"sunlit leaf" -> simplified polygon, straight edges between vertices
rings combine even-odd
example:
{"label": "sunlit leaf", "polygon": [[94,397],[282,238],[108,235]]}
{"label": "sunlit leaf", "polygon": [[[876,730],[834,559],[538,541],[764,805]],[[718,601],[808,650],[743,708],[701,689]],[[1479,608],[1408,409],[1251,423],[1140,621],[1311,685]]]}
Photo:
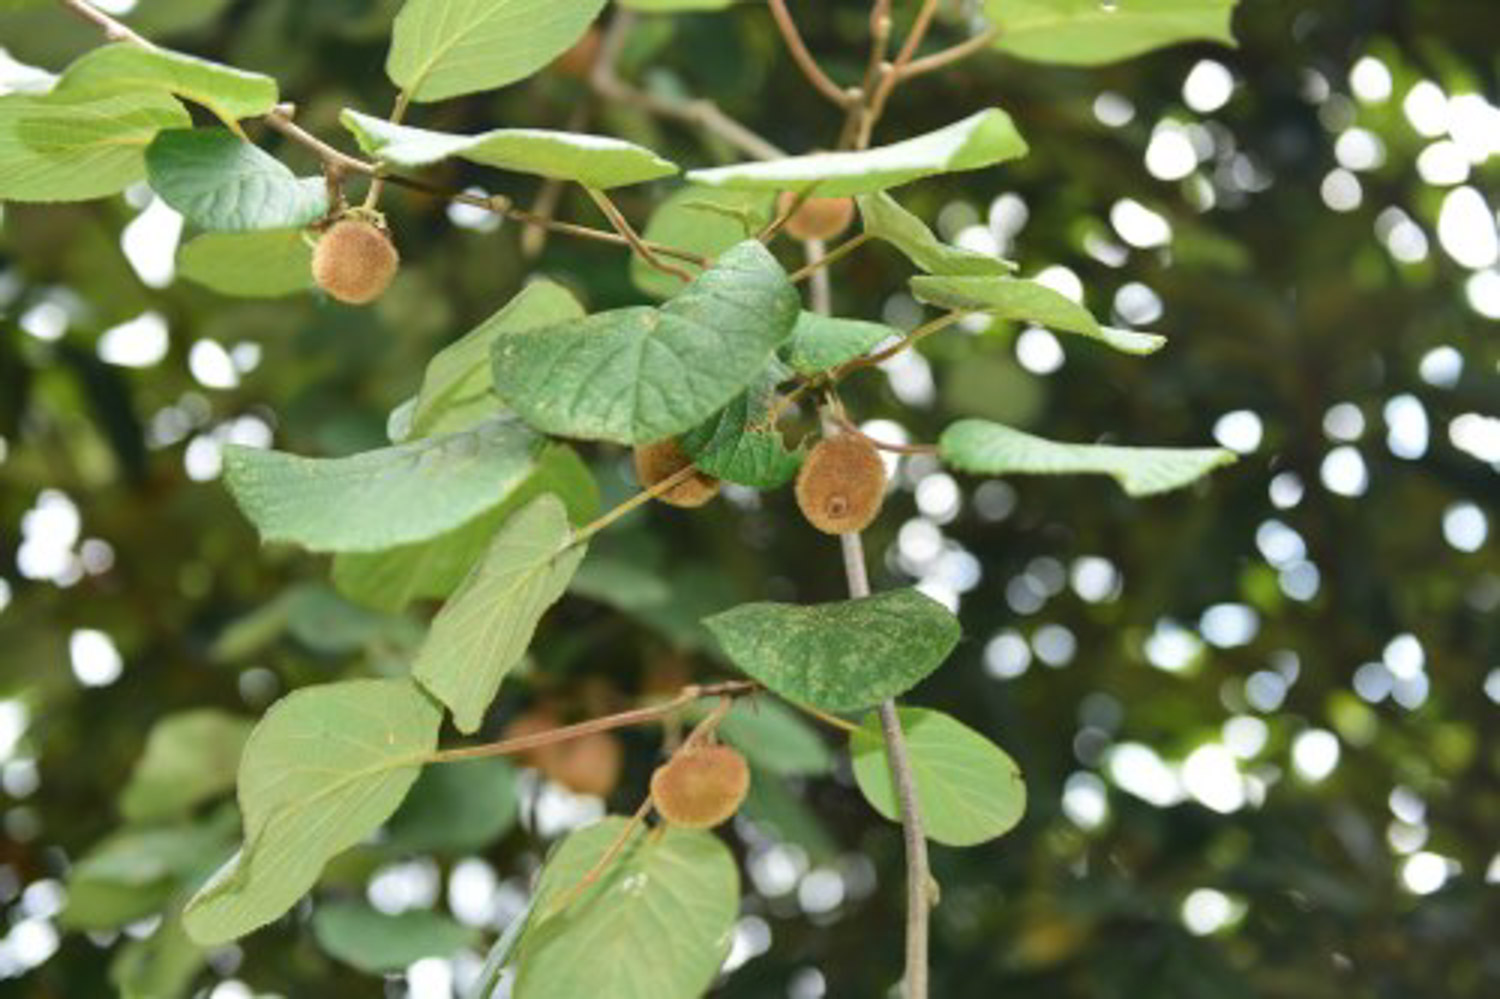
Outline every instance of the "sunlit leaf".
{"label": "sunlit leaf", "polygon": [[704,622],[735,665],[779,695],[829,712],[863,709],[907,691],[939,667],[957,643],[961,633],[956,619],[944,606],[915,590],[893,590],[862,599],[810,606],[769,603],[746,604],[707,618]]}
{"label": "sunlit leaf", "polygon": [[999,30],[994,47],[1010,54],[1041,62],[1074,65],[1095,65],[1113,62],[1176,43],[1193,40],[1206,40],[1234,44],[1230,24],[1236,0],[985,0],[985,12]]}
{"label": "sunlit leaf", "polygon": [[[931,840],[953,846],[971,846],[1002,836],[1019,822],[1026,807],[1026,791],[1019,767],[1005,752],[984,737],[945,713],[917,708],[902,708],[898,711],[914,778],[924,834]],[[893,821],[900,820],[899,799],[886,754],[884,737],[877,714],[870,714],[851,737],[850,746],[856,780],[864,796],[879,813]]]}
{"label": "sunlit leaf", "polygon": [[981,420],[963,420],[949,426],[939,441],[942,462],[961,471],[989,475],[1032,474],[1105,474],[1115,479],[1130,496],[1144,496],[1184,487],[1219,467],[1234,463],[1234,453],[1220,448],[1172,448],[1056,443],[1000,424]]}
{"label": "sunlit leaf", "polygon": [[153,90],[175,95],[208,109],[226,123],[267,113],[278,103],[279,93],[276,81],[271,77],[162,48],[148,49],[128,41],[95,48],[68,66],[57,88],[63,92],[135,92]]}

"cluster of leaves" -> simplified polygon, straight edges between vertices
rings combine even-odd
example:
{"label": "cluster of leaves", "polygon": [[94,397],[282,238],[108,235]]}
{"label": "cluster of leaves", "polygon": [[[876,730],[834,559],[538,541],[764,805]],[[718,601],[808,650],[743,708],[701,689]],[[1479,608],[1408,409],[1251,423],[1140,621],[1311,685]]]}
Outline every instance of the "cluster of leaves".
{"label": "cluster of leaves", "polygon": [[[589,314],[562,286],[538,281],[431,361],[414,397],[391,416],[390,446],[335,460],[232,447],[225,456],[228,487],[264,539],[333,555],[333,583],[347,599],[390,613],[424,598],[445,601],[423,636],[413,639],[410,676],[323,684],[288,695],[247,735],[236,719],[175,716],[158,729],[126,802],[166,792],[170,806],[124,805],[133,822],[180,818],[226,791],[236,758],[243,844],[186,906],[186,931],[201,944],[233,939],[277,917],[316,884],[327,861],[384,826],[400,844],[401,806],[420,795],[446,709],[463,734],[480,730],[505,679],[522,661],[541,617],[580,577],[599,500],[587,466],[564,440],[640,445],[679,435],[699,468],[753,490],[782,487],[801,462],[768,415],[784,384],[828,385],[836,372],[903,333],[883,325],[805,313],[783,266],[755,235],[775,193],[857,196],[866,234],[897,249],[916,269],[911,295],[955,315],[1035,323],[1133,355],[1157,350],[1161,338],[1102,325],[1083,307],[992,257],[944,244],[887,191],[922,178],[991,167],[1027,152],[1009,116],[992,108],[916,138],[881,147],[695,170],[653,216],[644,237],[712,260],[687,286],[638,260],[642,290],[665,301]],[[80,200],[114,194],[140,179],[204,233],[183,249],[184,274],[231,294],[277,294],[307,287],[304,230],[334,210],[323,177],[300,177],[245,137],[243,121],[279,113],[274,79],[127,41],[106,45],[72,63],[48,94],[0,98],[0,198],[24,201]],[[640,994],[688,996],[702,992],[718,968],[737,905],[737,877],[727,852],[712,836],[679,829],[631,843],[604,881],[556,915],[546,903],[590,871],[619,832],[611,821],[570,836],[547,863],[526,932],[496,953],[519,957],[518,995],[578,994],[601,986],[577,976],[633,969]],[[816,607],[748,603],[705,621],[727,658],[777,696],[824,713],[856,713],[909,690],[943,664],[959,637],[956,619],[933,600],[909,590]],[[410,102],[437,101],[521,80],[575,44],[603,4],[410,0],[396,20],[387,71]],[[349,108],[341,118],[360,147],[387,169],[417,169],[450,159],[604,189],[670,177],[678,167],[647,148],[621,140],[525,128],[461,136],[387,122]],[[939,712],[905,711],[923,818],[934,841],[965,846],[1002,835],[1020,819],[1024,796],[1015,764],[980,734]],[[952,469],[984,475],[1098,473],[1115,477],[1132,496],[1182,487],[1229,458],[1219,449],[1154,449],[1052,442],[992,421],[969,419],[943,432],[937,454]],[[1156,4],[1110,16],[1093,4],[996,5],[1002,50],[1033,59],[1097,63],[1189,37],[1221,36],[1230,3]],[[120,876],[111,844],[79,868],[77,883],[165,888],[127,916],[79,917],[109,926],[156,909],[204,876],[204,859],[224,852],[224,812],[202,844],[171,847],[172,867],[153,861]],[[455,926],[396,927],[367,911],[321,909],[317,933],[332,953],[378,955],[391,937],[441,950],[468,942]],[[872,806],[892,819],[897,807],[879,730],[868,717],[850,739],[855,777]],[[182,100],[216,115],[222,127],[194,128]],[[645,945],[668,932],[682,946],[669,955]],[[607,946],[631,961],[581,960]],[[192,755],[190,774],[170,773]]]}

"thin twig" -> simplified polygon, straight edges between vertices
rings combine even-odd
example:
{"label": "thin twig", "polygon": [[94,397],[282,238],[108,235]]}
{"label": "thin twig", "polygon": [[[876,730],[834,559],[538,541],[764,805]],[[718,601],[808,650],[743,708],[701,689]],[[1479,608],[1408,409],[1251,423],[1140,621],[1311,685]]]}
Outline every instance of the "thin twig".
{"label": "thin twig", "polygon": [[895,344],[873,354],[859,357],[845,363],[835,370],[831,377],[835,383],[856,370],[877,365],[909,349],[927,337],[946,329],[970,314],[959,309],[938,317],[914,329]]}
{"label": "thin twig", "polygon": [[543,918],[548,918],[567,909],[600,877],[613,861],[623,850],[638,828],[646,819],[654,806],[653,798],[647,796],[612,843],[590,869],[568,893],[550,907]]}
{"label": "thin twig", "polygon": [[159,48],[154,43],[85,0],[59,0],[63,6],[101,29],[108,40],[129,42],[151,50]]}
{"label": "thin twig", "polygon": [[938,446],[931,444],[899,444],[883,441],[867,434],[843,414],[835,414],[831,417],[845,432],[861,438],[877,449],[893,453],[907,455],[934,454],[938,452]]}
{"label": "thin twig", "polygon": [[569,543],[569,547],[574,547],[586,541],[638,507],[672,490],[697,472],[696,466],[688,465],[624,501],[592,522],[575,532]]}
{"label": "thin twig", "polygon": [[[377,173],[374,177],[369,188],[364,204],[364,208],[372,211],[377,208],[384,189],[384,177]],[[398,94],[391,114],[388,119],[391,124],[399,125],[403,120],[410,104],[410,95],[404,88]]]}
{"label": "thin twig", "polygon": [[944,68],[988,47],[1000,34],[999,26],[991,26],[984,31],[949,47],[926,57],[909,62],[900,72],[900,80],[905,81]]}
{"label": "thin twig", "polygon": [[645,92],[621,80],[617,74],[616,65],[619,53],[635,20],[634,11],[620,10],[605,33],[598,59],[589,77],[590,86],[602,97],[618,103],[634,106],[653,114],[703,128],[750,156],[762,160],[783,159],[785,152],[725,113],[711,100],[668,97]]}
{"label": "thin twig", "polygon": [[585,191],[600,209],[617,232],[624,237],[634,252],[650,266],[662,272],[680,279],[685,283],[691,282],[693,277],[689,272],[663,261],[644,241],[614,203],[603,191],[590,187],[584,187]]}
{"label": "thin twig", "polygon": [[656,722],[701,699],[712,697],[730,698],[754,694],[762,688],[752,681],[730,681],[712,685],[690,685],[670,700],[653,705],[528,735],[481,745],[436,751],[422,758],[425,763],[440,763],[518,754],[602,732]]}
{"label": "thin twig", "polygon": [[854,99],[850,93],[841,87],[824,72],[808,48],[784,0],[769,0],[772,16],[794,61],[815,88],[837,106],[841,108],[848,108]]}
{"label": "thin twig", "polygon": [[810,262],[800,269],[789,275],[789,281],[794,284],[800,283],[818,271],[827,267],[858,249],[873,237],[869,232],[863,232],[840,244],[820,258]]}

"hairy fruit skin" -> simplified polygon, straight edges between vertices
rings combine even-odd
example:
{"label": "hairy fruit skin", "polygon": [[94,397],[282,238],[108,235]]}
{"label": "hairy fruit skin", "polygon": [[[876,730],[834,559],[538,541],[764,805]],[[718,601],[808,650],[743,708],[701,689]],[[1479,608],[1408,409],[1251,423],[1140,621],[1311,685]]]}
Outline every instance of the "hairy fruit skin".
{"label": "hairy fruit skin", "polygon": [[[849,228],[855,218],[855,203],[851,197],[812,197],[804,201],[788,219],[784,227],[788,234],[799,240],[829,240],[839,235]],[[783,192],[778,201],[778,215],[785,213],[796,198],[795,192]]]}
{"label": "hairy fruit skin", "polygon": [[390,238],[381,227],[366,219],[349,217],[339,220],[323,234],[314,248],[312,271],[315,282],[332,297],[344,303],[356,305],[368,304],[381,296],[394,278],[400,263],[399,254]]}
{"label": "hairy fruit skin", "polygon": [[658,812],[670,823],[687,828],[708,829],[724,823],[737,812],[749,791],[750,773],[746,759],[734,749],[721,745],[710,745],[681,751],[654,772],[650,782],[652,801]]}
{"label": "hairy fruit skin", "polygon": [[[594,733],[580,738],[547,744],[515,755],[518,762],[536,769],[544,776],[578,794],[606,796],[618,785],[623,771],[623,746],[611,733]],[[560,727],[561,722],[547,709],[537,709],[518,716],[501,733],[506,740],[541,734]]]}
{"label": "hairy fruit skin", "polygon": [[[636,474],[641,485],[647,489],[668,478],[691,464],[691,458],[684,452],[676,439],[667,439],[636,447],[633,454]],[[694,508],[704,506],[719,494],[721,483],[717,478],[696,471],[691,475],[658,497],[663,503],[682,508]]]}
{"label": "hairy fruit skin", "polygon": [[879,513],[885,495],[886,476],[884,463],[877,449],[863,438],[850,433],[824,439],[811,450],[799,472],[795,491],[799,506],[807,520],[820,531],[835,535],[860,531],[869,525]]}

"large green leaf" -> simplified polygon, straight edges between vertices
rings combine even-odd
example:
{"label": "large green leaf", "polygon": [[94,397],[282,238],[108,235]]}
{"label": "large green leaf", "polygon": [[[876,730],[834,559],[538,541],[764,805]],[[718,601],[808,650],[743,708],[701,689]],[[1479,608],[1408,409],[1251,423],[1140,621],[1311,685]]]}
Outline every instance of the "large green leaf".
{"label": "large green leaf", "polygon": [[746,604],[708,618],[704,621],[735,665],[776,693],[792,701],[834,712],[861,710],[909,690],[941,665],[961,637],[958,622],[946,608],[917,590],[888,591],[862,599],[811,606],[765,603]]}
{"label": "large green leaf", "polygon": [[690,430],[725,406],[763,372],[774,351],[790,335],[799,310],[798,294],[765,246],[750,239],[730,250],[675,298],[658,308],[630,307],[597,314],[580,321],[511,333],[494,341],[494,382],[499,395],[536,429],[561,436],[629,443],[652,442]]}
{"label": "large green leaf", "polygon": [[[924,833],[931,840],[953,846],[969,846],[991,840],[1011,830],[1020,821],[1026,806],[1026,790],[1019,767],[1004,751],[970,728],[945,713],[917,708],[900,708],[899,715],[913,774]],[[885,750],[885,742],[878,715],[871,713],[851,736],[850,747],[855,778],[864,796],[881,815],[895,822],[900,820],[899,800]]]}
{"label": "large green leaf", "polygon": [[1168,448],[1058,443],[999,424],[981,420],[963,420],[949,426],[939,440],[940,456],[945,464],[965,472],[989,475],[1028,474],[1107,474],[1116,480],[1130,496],[1143,496],[1172,490],[1188,485],[1218,467],[1234,463],[1234,453],[1218,448]]}
{"label": "large green leaf", "polygon": [[818,153],[782,159],[692,171],[687,176],[693,183],[749,190],[777,190],[812,191],[823,197],[873,193],[938,174],[980,169],[1023,156],[1028,148],[1006,112],[992,108],[930,133],[890,145],[862,151]]}
{"label": "large green leaf", "polygon": [[739,873],[730,851],[712,833],[669,826],[653,832],[635,829],[620,854],[594,883],[572,900],[575,889],[625,830],[625,819],[611,818],[569,835],[547,862],[538,885],[531,923],[522,939],[516,964],[515,999],[575,999],[598,996],[613,999],[698,999],[712,983],[729,948],[739,904]]}
{"label": "large green leaf", "polygon": [[232,788],[242,748],[251,731],[252,721],[216,709],[206,708],[182,712],[163,719],[152,728],[143,753],[120,796],[121,811],[128,820],[138,823],[156,821],[185,813],[198,804]]}
{"label": "large green leaf", "polygon": [[384,162],[411,168],[422,167],[453,158],[500,169],[575,182],[598,190],[639,183],[677,173],[679,167],[642,146],[610,137],[535,129],[497,129],[469,137],[400,125],[348,109],[341,113],[341,122],[353,133],[362,149]]}
{"label": "large green leaf", "polygon": [[518,791],[513,768],[503,759],[481,758],[428,766],[387,825],[386,849],[403,853],[460,853],[481,851],[513,825],[518,813]]}
{"label": "large green leaf", "polygon": [[788,450],[778,427],[770,420],[776,397],[774,376],[768,376],[763,382],[748,389],[717,414],[680,438],[680,444],[700,470],[714,477],[758,489],[775,489],[795,477],[804,457],[803,450]]}
{"label": "large green leaf", "polygon": [[327,186],[321,178],[300,178],[274,157],[225,129],[173,129],[159,134],[147,150],[148,180],[153,190],[194,224],[207,230],[234,232],[298,228],[326,214],[329,208]]}
{"label": "large green leaf", "polygon": [[[758,233],[771,220],[775,199],[771,192],[746,192],[690,185],[676,191],[653,210],[643,234],[644,239],[698,254],[711,261],[727,250]],[[645,293],[663,299],[672,297],[684,287],[683,279],[655,268],[637,255],[632,255],[630,265],[631,280]],[[694,265],[679,261],[680,265],[690,270]]]}
{"label": "large green leaf", "polygon": [[1058,331],[1074,333],[1096,340],[1122,352],[1138,355],[1151,354],[1164,345],[1165,339],[1157,335],[1103,326],[1085,308],[1066,296],[1036,281],[1004,276],[969,277],[928,275],[914,277],[910,284],[918,300],[947,308],[987,312],[999,318],[1042,325]]}
{"label": "large green leaf", "polygon": [[429,361],[417,397],[399,439],[403,440],[466,429],[501,409],[494,392],[490,356],[494,339],[505,333],[561,323],[584,317],[584,309],[567,289],[544,278],[533,281],[482,324],[438,353]]}
{"label": "large green leaf", "polygon": [[554,496],[544,494],[505,523],[483,557],[435,619],[412,670],[416,679],[449,708],[460,731],[471,734],[479,727],[505,676],[524,655],[542,614],[562,596],[587,547],[568,547],[571,530],[564,505]]}
{"label": "large green leaf", "polygon": [[239,776],[239,798],[244,824],[244,846],[199,891],[186,908],[185,921],[190,936],[202,944],[220,943],[247,934],[282,914],[315,883],[326,861],[372,834],[396,810],[436,744],[441,718],[440,708],[408,679],[346,681],[297,690],[272,707],[257,726],[246,748]]}
{"label": "large green leaf", "polygon": [[901,332],[883,324],[803,312],[799,317],[786,352],[787,364],[800,375],[809,376],[824,374],[851,360],[864,355],[886,340],[901,337]]}
{"label": "large green leaf", "polygon": [[275,451],[235,446],[225,448],[225,480],[246,516],[257,526],[265,542],[289,542],[319,552],[375,551],[436,537],[496,506],[530,474],[541,439],[512,419],[499,419],[462,432],[334,459],[306,458]]}
{"label": "large green leaf", "polygon": [[357,901],[321,905],[313,915],[312,928],[319,945],[326,953],[359,970],[372,974],[400,972],[420,959],[431,957],[448,957],[458,950],[476,942],[478,934],[475,930],[431,910],[413,910],[390,916]]}
{"label": "large green leaf", "polygon": [[0,200],[54,202],[86,200],[114,195],[146,175],[144,152],[160,130],[191,126],[189,115],[174,97],[154,91],[137,91],[126,93],[96,94],[92,93],[0,96]]}
{"label": "large green leaf", "polygon": [[179,250],[177,264],[178,274],[221,294],[255,298],[278,297],[310,289],[313,283],[311,271],[312,250],[298,228],[237,233],[205,233],[184,244]]}
{"label": "large green leaf", "polygon": [[978,276],[1004,274],[1015,269],[1015,264],[1008,260],[941,242],[922,220],[907,210],[888,194],[880,193],[859,197],[858,201],[865,232],[894,246],[923,271],[933,274]]}
{"label": "large green leaf", "polygon": [[408,0],[394,23],[392,43],[386,67],[390,78],[415,101],[428,102],[502,86],[529,76],[575,45],[601,10],[606,0]]}
{"label": "large green leaf", "polygon": [[1158,48],[1190,40],[1206,40],[1234,44],[1230,24],[1236,0],[986,0],[985,12],[999,30],[995,47],[1013,55],[1041,62],[1074,65],[1097,65],[1127,58]]}
{"label": "large green leaf", "polygon": [[239,119],[264,115],[279,101],[278,85],[273,78],[161,48],[148,49],[127,41],[97,48],[85,54],[68,67],[58,86],[58,91],[129,92],[153,90],[178,96],[206,108],[228,125]]}
{"label": "large green leaf", "polygon": [[332,579],[338,591],[351,600],[388,613],[398,613],[415,599],[446,599],[459,586],[486,549],[491,539],[508,518],[540,495],[551,493],[563,501],[573,522],[581,524],[598,515],[599,491],[588,466],[567,445],[549,445],[538,457],[532,474],[507,494],[499,505],[457,528],[427,540],[376,552],[342,552],[334,558]]}

